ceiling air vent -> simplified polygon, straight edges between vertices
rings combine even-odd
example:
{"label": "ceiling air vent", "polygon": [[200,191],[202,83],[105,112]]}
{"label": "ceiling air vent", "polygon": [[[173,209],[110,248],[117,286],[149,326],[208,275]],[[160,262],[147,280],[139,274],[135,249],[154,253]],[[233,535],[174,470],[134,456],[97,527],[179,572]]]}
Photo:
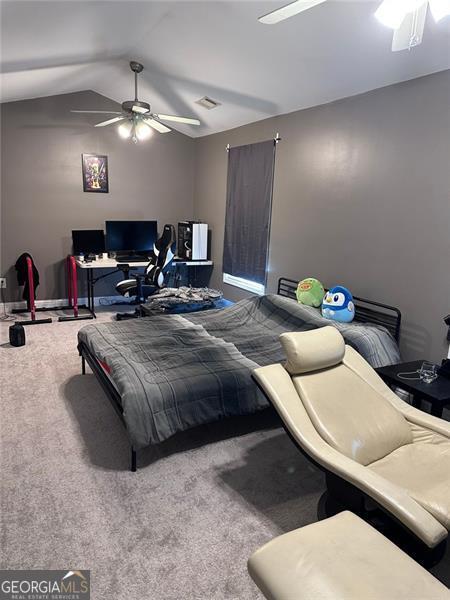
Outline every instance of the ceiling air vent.
{"label": "ceiling air vent", "polygon": [[204,97],[196,101],[196,103],[209,110],[213,109],[222,104],[206,96],[204,96]]}

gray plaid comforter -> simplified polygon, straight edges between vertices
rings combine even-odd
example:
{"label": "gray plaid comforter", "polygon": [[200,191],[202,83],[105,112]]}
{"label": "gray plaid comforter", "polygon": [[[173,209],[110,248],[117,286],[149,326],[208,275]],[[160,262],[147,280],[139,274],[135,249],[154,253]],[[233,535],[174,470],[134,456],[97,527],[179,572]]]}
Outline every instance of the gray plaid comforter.
{"label": "gray plaid comforter", "polygon": [[[303,306],[290,299],[275,295],[245,299],[228,308],[192,314],[156,316],[134,320],[88,325],[78,332],[79,341],[84,343],[96,357],[108,365],[111,377],[121,396],[125,420],[132,443],[138,448],[165,440],[177,432],[233,415],[250,414],[266,407],[268,403],[251,379],[251,372],[256,367],[283,361],[285,357],[278,339],[280,333],[288,331],[304,331],[331,324],[329,320],[323,319],[317,309]],[[373,367],[396,363],[400,360],[398,345],[384,328],[356,323],[346,324],[335,323],[348,343],[361,353]]]}

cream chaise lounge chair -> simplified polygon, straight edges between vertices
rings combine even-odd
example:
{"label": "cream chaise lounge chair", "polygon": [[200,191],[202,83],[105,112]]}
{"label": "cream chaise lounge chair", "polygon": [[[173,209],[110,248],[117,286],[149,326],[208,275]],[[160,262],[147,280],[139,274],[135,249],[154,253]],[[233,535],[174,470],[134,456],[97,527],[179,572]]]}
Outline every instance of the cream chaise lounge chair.
{"label": "cream chaise lounge chair", "polygon": [[280,415],[289,434],[304,453],[327,472],[327,481],[338,479],[360,495],[364,508],[368,508],[371,500],[389,514],[429,548],[445,545],[450,523],[450,423],[415,409],[397,397],[386,385],[366,361],[353,349],[345,344],[341,335],[334,327],[329,326],[312,331],[281,334],[280,339],[287,356],[286,365],[277,364],[259,368],[254,371],[254,377]]}

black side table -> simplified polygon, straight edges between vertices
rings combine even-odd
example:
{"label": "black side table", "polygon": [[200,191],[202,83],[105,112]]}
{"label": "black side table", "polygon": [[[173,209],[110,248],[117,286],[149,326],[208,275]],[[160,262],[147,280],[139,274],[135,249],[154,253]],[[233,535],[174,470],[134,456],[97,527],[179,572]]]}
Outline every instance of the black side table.
{"label": "black side table", "polygon": [[413,396],[413,406],[420,409],[423,398],[431,403],[431,414],[437,417],[442,417],[443,408],[450,404],[450,379],[440,376],[434,381],[428,384],[424,383],[418,378],[419,374],[417,372],[417,379],[405,379],[398,377],[398,373],[407,373],[419,370],[424,360],[416,361],[392,365],[375,369],[380,376],[389,386],[400,388]]}

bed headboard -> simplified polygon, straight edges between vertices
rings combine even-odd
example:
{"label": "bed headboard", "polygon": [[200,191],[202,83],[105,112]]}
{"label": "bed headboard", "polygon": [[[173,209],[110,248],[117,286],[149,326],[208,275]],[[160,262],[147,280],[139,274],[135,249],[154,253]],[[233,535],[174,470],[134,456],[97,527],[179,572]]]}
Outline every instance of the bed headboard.
{"label": "bed headboard", "polygon": [[[393,336],[398,343],[399,341],[402,314],[398,308],[374,301],[354,296],[355,310],[355,321],[379,325],[384,326]],[[296,299],[296,292],[298,281],[281,277],[278,282],[278,288],[277,293],[282,296],[294,299]]]}

